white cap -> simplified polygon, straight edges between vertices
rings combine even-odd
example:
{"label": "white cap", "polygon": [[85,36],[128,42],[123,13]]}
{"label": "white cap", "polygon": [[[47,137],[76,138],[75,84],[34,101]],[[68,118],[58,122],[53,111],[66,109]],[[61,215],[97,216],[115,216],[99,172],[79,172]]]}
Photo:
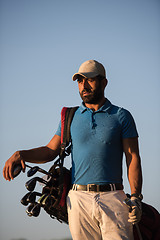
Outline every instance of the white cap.
{"label": "white cap", "polygon": [[74,82],[78,77],[78,75],[80,75],[86,78],[93,78],[99,75],[104,76],[104,78],[106,78],[106,74],[105,69],[102,64],[95,60],[89,60],[85,62],[81,64],[81,65],[79,69],[78,73],[75,73],[72,78]]}

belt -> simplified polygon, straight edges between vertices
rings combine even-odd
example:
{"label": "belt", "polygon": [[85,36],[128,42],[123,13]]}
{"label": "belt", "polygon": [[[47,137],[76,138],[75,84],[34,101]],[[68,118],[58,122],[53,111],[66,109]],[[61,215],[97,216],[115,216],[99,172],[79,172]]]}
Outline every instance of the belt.
{"label": "belt", "polygon": [[88,191],[99,192],[114,191],[119,190],[123,190],[123,185],[119,183],[116,183],[114,184],[99,185],[93,184],[84,185],[74,184],[72,186],[72,190],[79,191]]}

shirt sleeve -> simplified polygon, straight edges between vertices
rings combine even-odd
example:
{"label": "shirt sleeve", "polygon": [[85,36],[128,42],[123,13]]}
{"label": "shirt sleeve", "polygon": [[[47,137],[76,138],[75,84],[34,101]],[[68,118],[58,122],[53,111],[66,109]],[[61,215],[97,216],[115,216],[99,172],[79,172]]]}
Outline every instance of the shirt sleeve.
{"label": "shirt sleeve", "polygon": [[60,120],[56,133],[55,134],[59,136],[61,136],[61,122]]}
{"label": "shirt sleeve", "polygon": [[129,111],[122,108],[121,108],[119,112],[119,120],[122,127],[122,138],[129,138],[138,137],[138,134],[135,122],[133,117]]}

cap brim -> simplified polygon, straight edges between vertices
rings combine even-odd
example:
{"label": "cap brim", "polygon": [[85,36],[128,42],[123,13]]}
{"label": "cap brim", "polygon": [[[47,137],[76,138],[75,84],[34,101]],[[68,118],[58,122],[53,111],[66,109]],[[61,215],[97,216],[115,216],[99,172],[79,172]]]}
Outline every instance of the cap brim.
{"label": "cap brim", "polygon": [[78,79],[78,76],[81,76],[87,78],[93,78],[97,76],[98,76],[98,74],[94,72],[88,72],[84,73],[75,73],[72,78],[73,80],[74,81]]}

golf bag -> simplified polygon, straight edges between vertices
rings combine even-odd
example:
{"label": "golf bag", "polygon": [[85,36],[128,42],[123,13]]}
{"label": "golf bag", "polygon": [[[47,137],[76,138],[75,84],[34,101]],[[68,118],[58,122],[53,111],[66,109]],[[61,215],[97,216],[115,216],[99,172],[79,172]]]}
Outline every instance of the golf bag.
{"label": "golf bag", "polygon": [[[37,166],[32,167],[25,165],[31,169],[27,172],[27,176],[30,177],[34,175],[37,171],[46,174],[47,179],[42,178],[38,177],[35,177],[26,182],[25,186],[29,192],[21,199],[21,203],[26,206],[29,204],[26,211],[27,215],[36,217],[40,214],[40,209],[43,208],[51,217],[68,224],[68,216],[67,212],[66,199],[68,192],[71,187],[71,171],[63,166],[64,158],[70,154],[70,150],[71,146],[70,141],[70,127],[74,114],[78,107],[68,108],[64,107],[61,112],[61,148],[60,152],[59,157],[54,163],[48,172],[42,169]],[[42,193],[34,192],[35,186],[37,181],[46,185],[42,188]],[[15,168],[15,176],[19,173]],[[37,196],[40,198],[36,201]]]}
{"label": "golf bag", "polygon": [[141,235],[141,239],[139,235],[139,234],[135,225],[133,226],[134,240],[142,240],[140,239],[147,240],[160,240],[160,215],[159,213],[154,207],[143,202],[142,203],[142,216],[140,222],[138,223],[138,227]]}
{"label": "golf bag", "polygon": [[[50,169],[49,172],[53,175],[48,182],[44,188],[43,186],[42,195],[42,206],[44,209],[51,217],[63,222],[68,223],[68,218],[66,202],[66,198],[69,190],[71,186],[71,171],[64,167],[63,166],[64,158],[70,154],[70,146],[66,149],[70,142],[70,127],[73,116],[78,107],[70,108],[68,108],[64,107],[61,112],[61,147],[60,156],[59,158]],[[43,200],[43,198],[45,199],[47,200]]]}
{"label": "golf bag", "polygon": [[71,183],[71,177],[70,170],[69,170],[64,167],[62,169],[53,167],[48,171],[54,175],[54,177],[49,180],[49,181],[43,189],[42,192],[42,198],[41,204],[45,211],[49,214],[51,218],[55,218],[61,222],[69,223],[68,222],[68,217],[66,203],[66,199]]}

